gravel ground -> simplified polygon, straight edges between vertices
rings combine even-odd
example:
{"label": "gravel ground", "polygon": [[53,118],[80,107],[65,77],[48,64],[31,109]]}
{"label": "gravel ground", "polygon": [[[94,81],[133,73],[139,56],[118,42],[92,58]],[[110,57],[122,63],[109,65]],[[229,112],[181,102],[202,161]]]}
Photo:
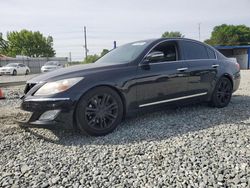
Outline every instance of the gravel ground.
{"label": "gravel ground", "polygon": [[[234,95],[229,106],[222,109],[208,107],[204,104],[193,105],[181,108],[164,110],[125,120],[115,132],[106,136],[96,138],[83,136],[71,131],[51,129],[23,129],[14,124],[14,117],[22,117],[26,115],[17,108],[19,103],[17,99],[11,100],[10,105],[0,100],[0,187],[238,187],[250,187],[250,71],[242,71],[242,80],[240,88]],[[21,87],[14,87],[14,96],[20,94]]]}

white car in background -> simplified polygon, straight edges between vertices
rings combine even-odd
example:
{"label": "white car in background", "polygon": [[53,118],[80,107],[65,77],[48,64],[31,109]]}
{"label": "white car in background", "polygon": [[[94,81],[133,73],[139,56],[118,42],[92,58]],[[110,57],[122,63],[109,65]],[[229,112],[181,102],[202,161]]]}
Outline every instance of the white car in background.
{"label": "white car in background", "polygon": [[47,72],[55,70],[60,68],[64,68],[62,67],[64,66],[57,61],[47,61],[49,62],[45,63],[45,65],[41,67],[41,72],[44,73],[42,72]]}
{"label": "white car in background", "polygon": [[13,75],[24,74],[26,75],[30,73],[30,68],[27,66],[21,63],[10,63],[2,67],[0,67],[0,75]]}

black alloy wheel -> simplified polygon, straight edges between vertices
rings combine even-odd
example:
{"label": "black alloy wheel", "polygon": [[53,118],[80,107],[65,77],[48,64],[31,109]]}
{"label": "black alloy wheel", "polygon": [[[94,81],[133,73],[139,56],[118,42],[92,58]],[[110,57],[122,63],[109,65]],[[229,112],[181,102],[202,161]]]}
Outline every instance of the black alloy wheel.
{"label": "black alloy wheel", "polygon": [[229,103],[231,99],[232,93],[233,88],[232,85],[231,81],[227,78],[226,77],[222,77],[219,81],[216,86],[213,94],[212,101],[211,101],[213,106],[221,108],[227,106]]}
{"label": "black alloy wheel", "polygon": [[113,131],[121,121],[123,114],[123,107],[122,102],[120,97],[113,89],[106,87],[98,87],[86,93],[81,99],[76,109],[76,117],[77,127],[84,133],[95,136],[100,136],[105,135]]}

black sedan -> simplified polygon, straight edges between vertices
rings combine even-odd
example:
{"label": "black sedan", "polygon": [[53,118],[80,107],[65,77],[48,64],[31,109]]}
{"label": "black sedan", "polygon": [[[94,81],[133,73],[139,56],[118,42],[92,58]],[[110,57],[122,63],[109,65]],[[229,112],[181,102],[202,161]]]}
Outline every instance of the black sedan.
{"label": "black sedan", "polygon": [[97,136],[104,135],[113,131],[126,115],[137,113],[140,110],[173,103],[182,103],[186,101],[206,101],[215,107],[221,108],[227,106],[230,101],[233,92],[238,89],[240,81],[240,69],[239,64],[232,62],[212,47],[203,43],[194,40],[178,38],[159,39],[139,41],[123,45],[113,50],[92,64],[75,66],[65,68],[38,76],[28,81],[25,90],[25,94],[21,106],[23,110],[30,111],[32,115],[25,123],[38,125],[61,126],[78,129],[82,132],[90,135]]}

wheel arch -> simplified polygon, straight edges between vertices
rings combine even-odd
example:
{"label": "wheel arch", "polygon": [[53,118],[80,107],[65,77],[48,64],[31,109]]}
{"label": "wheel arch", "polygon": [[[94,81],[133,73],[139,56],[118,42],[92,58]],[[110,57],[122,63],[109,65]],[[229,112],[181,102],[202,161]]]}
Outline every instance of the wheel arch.
{"label": "wheel arch", "polygon": [[229,79],[232,85],[232,89],[234,87],[233,80],[232,76],[230,74],[226,73],[224,74],[219,78],[222,79],[220,78],[225,77]]}
{"label": "wheel arch", "polygon": [[17,75],[17,70],[15,69],[13,69],[13,70],[12,72],[13,76],[15,71]]}

